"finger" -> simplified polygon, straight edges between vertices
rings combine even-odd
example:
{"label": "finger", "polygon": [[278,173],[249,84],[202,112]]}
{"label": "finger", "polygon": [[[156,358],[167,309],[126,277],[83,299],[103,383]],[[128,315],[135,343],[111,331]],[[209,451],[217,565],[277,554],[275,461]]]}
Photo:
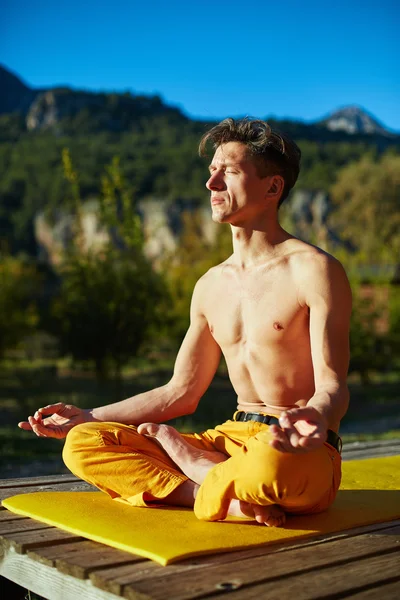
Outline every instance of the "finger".
{"label": "finger", "polygon": [[270,428],[270,432],[275,440],[282,441],[284,441],[286,436],[282,428],[281,428],[276,425],[271,425]]}
{"label": "finger", "polygon": [[318,428],[322,430],[327,428],[326,418],[315,408],[312,406],[306,406],[301,408],[291,409],[283,413],[293,424],[298,420],[305,420],[317,425]]}
{"label": "finger", "polygon": [[269,443],[272,448],[281,452],[288,452],[288,450],[286,448],[279,440],[274,439],[269,442]]}
{"label": "finger", "polygon": [[300,445],[301,434],[297,430],[292,423],[290,419],[286,413],[282,413],[279,419],[280,425],[286,435],[289,442],[292,447],[297,449]]}
{"label": "finger", "polygon": [[281,414],[286,416],[290,419],[294,421],[298,419],[311,419],[315,418],[316,414],[316,409],[311,406],[305,406],[288,410]]}
{"label": "finger", "polygon": [[35,418],[31,416],[29,416],[28,419],[30,426],[32,430],[38,437],[42,437],[43,436],[42,433],[39,432],[37,422]]}
{"label": "finger", "polygon": [[32,428],[29,422],[28,421],[18,422],[18,427],[24,430],[31,431],[32,431]]}
{"label": "finger", "polygon": [[317,448],[322,446],[325,440],[326,436],[325,434],[325,436],[321,434],[314,434],[311,436],[302,436],[299,441],[299,446],[302,448],[309,450]]}
{"label": "finger", "polygon": [[306,452],[310,450],[309,446],[304,447],[304,446],[301,440],[306,439],[299,435],[296,430],[296,438],[299,438],[293,444],[292,439],[293,438],[289,438],[286,430],[274,425],[269,429],[273,430],[271,432],[274,436],[274,440],[271,440],[270,445],[276,449],[282,452],[299,453]]}
{"label": "finger", "polygon": [[35,419],[37,419],[36,415],[41,415],[41,416],[45,415],[58,414],[64,410],[66,406],[65,403],[60,402],[58,403],[52,404],[38,409],[35,414]]}
{"label": "finger", "polygon": [[34,433],[39,437],[48,437],[52,438],[54,437],[58,437],[56,430],[49,428],[51,427],[46,427],[42,424],[35,420],[34,417],[29,417],[29,422]]}
{"label": "finger", "polygon": [[270,427],[270,431],[274,438],[270,441],[270,445],[274,448],[282,452],[288,452],[292,451],[292,449],[286,434],[282,429],[275,425]]}

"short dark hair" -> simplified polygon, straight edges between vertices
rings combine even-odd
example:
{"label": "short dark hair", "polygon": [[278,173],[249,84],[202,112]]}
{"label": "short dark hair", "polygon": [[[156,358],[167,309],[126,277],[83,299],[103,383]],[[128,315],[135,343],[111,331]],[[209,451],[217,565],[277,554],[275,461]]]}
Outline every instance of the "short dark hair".
{"label": "short dark hair", "polygon": [[202,136],[199,146],[199,156],[205,156],[207,144],[211,142],[214,150],[224,144],[231,142],[240,142],[247,146],[248,154],[253,158],[260,177],[277,174],[281,175],[284,180],[284,188],[279,203],[279,207],[284,201],[295,184],[299,174],[300,168],[301,152],[296,143],[285,134],[272,129],[267,122],[246,117],[242,119],[227,118],[212,128]]}

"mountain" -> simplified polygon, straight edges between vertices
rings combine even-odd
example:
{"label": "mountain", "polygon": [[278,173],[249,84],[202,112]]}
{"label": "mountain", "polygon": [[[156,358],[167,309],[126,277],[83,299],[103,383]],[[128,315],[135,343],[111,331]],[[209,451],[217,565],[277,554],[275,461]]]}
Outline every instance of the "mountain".
{"label": "mountain", "polygon": [[131,94],[99,93],[77,91],[66,88],[48,90],[37,95],[30,107],[26,116],[26,126],[29,131],[49,129],[64,133],[90,133],[100,131],[107,131],[117,133],[129,130],[134,124],[138,125],[144,119],[166,116],[170,123],[178,124],[188,120],[179,109],[165,105],[159,96],[135,96]]}
{"label": "mountain", "polygon": [[[165,202],[173,207],[168,220],[177,219],[184,208],[196,202],[201,207],[207,199],[204,184],[206,177],[206,163],[197,153],[199,138],[213,123],[188,118],[180,109],[167,105],[159,96],[141,96],[128,93],[99,93],[67,88],[32,89],[5,68],[0,67],[0,242],[3,238],[13,253],[24,252],[30,255],[36,255],[38,242],[34,224],[39,214],[52,214],[61,209],[67,212],[71,202],[71,189],[66,179],[62,157],[67,148],[78,177],[80,198],[84,204],[96,200],[109,184],[116,185],[114,166],[118,161],[127,193],[138,202]],[[305,192],[293,198],[293,222],[320,223],[322,231],[329,202],[329,192],[343,166],[371,152],[378,157],[389,148],[400,155],[400,136],[377,129],[332,130],[327,123],[309,123],[268,119],[271,126],[285,132],[300,144],[302,151],[302,169],[296,191]]]}
{"label": "mountain", "polygon": [[165,104],[159,96],[141,96],[128,93],[99,93],[72,89],[67,87],[35,90],[25,85],[19,78],[4,67],[0,65],[0,88],[2,92],[0,99],[0,114],[19,113],[24,116],[26,129],[30,131],[47,130],[53,130],[57,133],[72,134],[77,132],[82,133],[91,133],[99,131],[122,132],[128,130],[134,124],[140,126],[142,120],[149,118],[167,117],[170,123],[180,124],[189,120],[179,109]]}
{"label": "mountain", "polygon": [[[23,128],[32,131],[51,130],[58,134],[85,134],[105,131],[120,133],[133,129],[142,129],[144,123],[151,119],[167,118],[170,123],[179,127],[184,123],[198,124],[203,131],[205,124],[188,118],[177,108],[165,104],[159,96],[141,96],[128,93],[98,93],[67,88],[33,89],[28,86],[17,76],[0,64],[0,115],[12,113],[25,121]],[[348,106],[334,112],[316,123],[268,119],[270,123],[295,138],[321,142],[340,141],[348,136],[381,138],[374,140],[381,146],[387,144],[388,138],[399,137],[389,131],[374,117],[366,111],[356,106]],[[18,122],[12,124],[12,139],[16,138]],[[0,133],[0,138],[6,138],[9,133]]]}
{"label": "mountain", "polygon": [[23,83],[21,79],[8,70],[4,66],[0,65],[0,88],[1,92],[0,97],[0,114],[18,112],[25,114],[28,112],[30,106],[40,90],[33,90]]}
{"label": "mountain", "polygon": [[332,131],[344,131],[350,134],[374,134],[388,136],[392,135],[377,119],[365,110],[357,106],[347,106],[335,111],[319,122]]}

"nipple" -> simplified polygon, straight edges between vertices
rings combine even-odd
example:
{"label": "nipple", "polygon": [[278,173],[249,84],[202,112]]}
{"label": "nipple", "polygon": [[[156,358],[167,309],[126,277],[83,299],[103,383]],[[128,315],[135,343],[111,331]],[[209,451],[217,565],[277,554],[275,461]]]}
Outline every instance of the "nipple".
{"label": "nipple", "polygon": [[283,329],[283,327],[281,323],[276,321],[277,322],[274,322],[273,326],[275,330],[279,331]]}

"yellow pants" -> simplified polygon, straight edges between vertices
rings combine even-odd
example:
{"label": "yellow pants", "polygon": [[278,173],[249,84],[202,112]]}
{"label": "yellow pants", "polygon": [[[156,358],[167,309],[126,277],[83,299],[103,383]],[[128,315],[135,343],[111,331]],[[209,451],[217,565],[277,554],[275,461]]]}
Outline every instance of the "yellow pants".
{"label": "yellow pants", "polygon": [[[226,517],[230,501],[234,498],[257,505],[279,504],[287,513],[306,514],[323,511],[333,502],[340,484],[341,474],[341,458],[336,449],[326,443],[319,449],[306,453],[283,453],[272,448],[268,443],[271,438],[268,425],[254,421],[238,422],[229,420],[223,424],[200,434],[182,434],[186,441],[198,449],[219,451],[227,455],[227,460],[218,464],[209,471],[197,494],[194,509],[197,518],[205,520],[220,520]],[[155,440],[138,434],[135,426],[110,422],[100,423],[79,424],[68,433],[63,454],[64,462],[73,473],[118,500],[127,502],[134,506],[147,506],[143,497],[146,492],[162,500],[188,479],[179,469]]]}

